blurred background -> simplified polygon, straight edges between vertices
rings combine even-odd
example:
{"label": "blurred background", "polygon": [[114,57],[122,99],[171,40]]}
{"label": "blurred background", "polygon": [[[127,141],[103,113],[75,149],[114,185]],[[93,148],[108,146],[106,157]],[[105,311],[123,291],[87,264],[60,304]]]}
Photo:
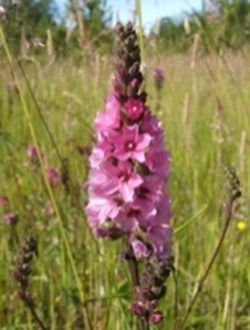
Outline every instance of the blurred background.
{"label": "blurred background", "polygon": [[[15,52],[29,53],[33,51],[46,46],[48,52],[53,52],[57,56],[66,56],[88,47],[97,47],[102,51],[110,50],[112,42],[112,29],[118,20],[125,22],[129,20],[135,22],[140,10],[133,0],[73,0],[69,1],[63,0],[23,0],[17,1],[1,0],[1,21],[5,28]],[[141,0],[141,15],[144,32],[148,40],[155,40],[160,50],[167,52],[183,52],[188,50],[193,44],[195,36],[199,35],[200,41],[204,51],[222,51],[227,48],[234,50],[246,46],[249,40],[250,10],[249,0],[196,0],[192,1],[184,0],[171,1],[159,0],[146,1]]]}

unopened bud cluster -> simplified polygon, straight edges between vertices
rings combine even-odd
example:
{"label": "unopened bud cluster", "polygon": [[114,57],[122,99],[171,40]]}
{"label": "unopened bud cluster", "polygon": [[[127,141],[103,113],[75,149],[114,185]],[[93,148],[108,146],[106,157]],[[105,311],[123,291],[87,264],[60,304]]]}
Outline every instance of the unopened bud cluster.
{"label": "unopened bud cluster", "polygon": [[172,269],[172,258],[168,259],[161,259],[154,255],[150,257],[146,263],[144,271],[140,278],[140,286],[136,288],[136,295],[135,293],[136,302],[132,305],[131,309],[133,313],[149,321],[149,323],[155,324],[161,322],[163,318],[162,312],[158,311],[154,311],[157,306],[158,300],[164,296],[166,292],[166,287],[165,282],[169,276]]}
{"label": "unopened bud cluster", "polygon": [[21,247],[21,248],[17,257],[16,266],[16,267],[13,274],[14,278],[20,283],[21,287],[20,296],[21,298],[28,286],[29,274],[30,276],[31,268],[31,264],[30,266],[33,256],[33,255],[37,253],[37,244],[35,239],[31,237],[28,237],[24,242]]}
{"label": "unopened bud cluster", "polygon": [[237,199],[241,196],[240,182],[237,174],[235,170],[232,166],[227,166],[225,170],[226,172],[227,178],[228,192],[232,201],[236,200]]}

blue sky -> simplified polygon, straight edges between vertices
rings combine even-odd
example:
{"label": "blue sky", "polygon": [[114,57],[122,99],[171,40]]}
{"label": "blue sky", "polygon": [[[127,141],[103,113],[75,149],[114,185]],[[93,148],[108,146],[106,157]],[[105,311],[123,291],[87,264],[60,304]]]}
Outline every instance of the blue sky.
{"label": "blue sky", "polygon": [[[178,17],[186,11],[190,11],[193,9],[200,10],[202,6],[202,0],[141,0],[143,20],[143,24],[146,29],[148,29],[152,26],[154,22],[158,20],[162,17],[170,16],[171,17]],[[117,22],[116,21],[117,13],[119,14],[119,19],[125,22],[132,18],[132,12],[134,8],[135,4],[135,0],[107,0],[113,11],[113,23]],[[56,0],[62,10],[65,5],[66,0]]]}
{"label": "blue sky", "polygon": [[[191,11],[193,9],[200,10],[202,6],[202,0],[141,0],[142,11],[143,21],[144,26],[147,28],[162,17],[170,16],[171,17],[176,17],[180,16],[183,12],[187,11]],[[118,12],[119,16],[122,21],[126,21],[132,17],[132,12],[135,5],[135,0],[108,0],[108,2],[113,9],[114,13],[113,20],[116,21],[116,12]]]}

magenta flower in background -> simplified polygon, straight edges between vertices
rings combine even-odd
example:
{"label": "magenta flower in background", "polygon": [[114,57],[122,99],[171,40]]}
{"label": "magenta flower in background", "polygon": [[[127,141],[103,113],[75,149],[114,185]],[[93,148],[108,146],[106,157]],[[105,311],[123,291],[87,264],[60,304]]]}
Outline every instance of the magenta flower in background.
{"label": "magenta flower in background", "polygon": [[13,225],[17,224],[18,220],[18,215],[14,213],[6,213],[4,216],[4,222],[9,225]]}
{"label": "magenta flower in background", "polygon": [[47,170],[47,177],[50,184],[55,187],[60,183],[60,174],[58,170],[56,168],[52,167]]}
{"label": "magenta flower in background", "polygon": [[[171,216],[170,199],[167,194],[167,183],[170,171],[169,154],[164,145],[164,133],[160,123],[146,105],[146,93],[141,90],[143,79],[140,69],[140,54],[137,42],[137,36],[131,24],[124,26],[118,24],[116,30],[116,56],[115,65],[117,72],[113,80],[114,91],[105,99],[105,107],[103,111],[98,112],[95,122],[97,140],[90,157],[90,169],[88,189],[89,201],[86,209],[89,225],[97,236],[102,237],[118,238],[124,235],[129,245],[127,260],[136,260],[144,262],[147,266],[145,271],[137,282],[140,282],[136,290],[136,300],[131,309],[134,313],[142,318],[147,318],[146,322],[155,324],[161,322],[163,317],[161,312],[154,312],[157,300],[163,296],[166,290],[164,283],[169,274],[168,270],[171,253],[171,247],[172,229],[169,224]],[[163,72],[159,68],[155,72],[159,79],[163,79]],[[158,288],[155,292],[153,280],[157,280]],[[159,274],[163,274],[159,279]]]}
{"label": "magenta flower in background", "polygon": [[164,78],[164,74],[163,70],[159,67],[156,67],[154,71],[154,80],[156,89],[161,90],[162,86],[163,86]]}
{"label": "magenta flower in background", "polygon": [[38,160],[38,155],[36,147],[34,145],[30,145],[27,149],[27,154],[31,161],[33,162],[37,162]]}
{"label": "magenta flower in background", "polygon": [[78,146],[77,149],[79,153],[83,156],[89,156],[91,152],[90,147],[86,145],[82,145],[84,146]]}
{"label": "magenta flower in background", "polygon": [[5,8],[2,6],[0,6],[0,14],[5,14],[7,12]]}
{"label": "magenta flower in background", "polygon": [[0,206],[1,206],[5,207],[9,205],[9,199],[6,195],[2,195],[1,197],[0,195]]}

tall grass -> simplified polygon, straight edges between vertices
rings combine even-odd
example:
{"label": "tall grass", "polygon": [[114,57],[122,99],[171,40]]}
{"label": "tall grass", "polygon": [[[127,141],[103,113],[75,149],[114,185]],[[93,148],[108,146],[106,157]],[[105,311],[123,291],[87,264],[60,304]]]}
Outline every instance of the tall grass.
{"label": "tall grass", "polygon": [[[21,61],[36,99],[61,156],[66,159],[72,192],[67,193],[63,184],[51,190],[59,211],[51,201],[51,195],[45,185],[41,166],[36,166],[29,161],[26,152],[27,146],[34,143],[20,100],[20,94],[13,84],[13,77],[5,59],[1,59],[0,83],[2,92],[0,96],[0,195],[9,195],[11,210],[19,213],[19,223],[12,227],[0,221],[0,329],[36,329],[31,316],[16,296],[17,286],[11,276],[14,265],[14,257],[18,250],[21,240],[28,235],[37,236],[39,244],[39,254],[34,263],[31,279],[32,293],[40,315],[49,329],[83,329],[82,309],[84,304],[90,329],[128,330],[137,328],[136,319],[127,311],[132,295],[128,269],[119,259],[121,244],[103,240],[95,241],[88,230],[84,213],[88,167],[87,159],[78,153],[77,146],[93,144],[93,132],[91,128],[96,111],[103,107],[103,99],[111,88],[112,60],[108,57],[94,56],[76,67],[70,59],[54,62],[33,58]],[[249,213],[250,181],[249,133],[250,121],[249,103],[250,97],[250,83],[249,54],[244,55],[227,53],[222,57],[214,56],[198,57],[192,66],[192,55],[178,55],[166,58],[160,55],[147,57],[148,70],[147,89],[149,94],[148,102],[153,110],[157,102],[153,82],[153,68],[160,65],[166,73],[160,115],[165,131],[166,143],[171,151],[172,171],[170,186],[173,214],[172,224],[176,230],[173,247],[178,285],[178,319],[182,318],[190,300],[196,290],[200,278],[212,253],[224,223],[222,204],[225,199],[225,182],[223,167],[230,162],[241,171],[240,176],[243,192],[242,205],[231,225],[229,233],[214,268],[188,321],[186,329],[246,329],[250,329],[249,304],[250,271],[249,266],[249,228],[238,230],[237,223],[240,219],[247,222]],[[52,165],[61,169],[61,163],[18,65],[14,60],[14,69],[22,89],[22,93],[41,152],[45,155],[42,161],[45,169]],[[162,329],[169,329],[173,326],[175,285],[172,278],[168,282],[168,293],[160,304],[166,316]],[[60,221],[74,261],[79,279],[84,290],[84,303],[79,297],[78,287],[60,228]],[[242,147],[242,134],[245,134],[245,148]],[[1,208],[1,219],[4,212]]]}

